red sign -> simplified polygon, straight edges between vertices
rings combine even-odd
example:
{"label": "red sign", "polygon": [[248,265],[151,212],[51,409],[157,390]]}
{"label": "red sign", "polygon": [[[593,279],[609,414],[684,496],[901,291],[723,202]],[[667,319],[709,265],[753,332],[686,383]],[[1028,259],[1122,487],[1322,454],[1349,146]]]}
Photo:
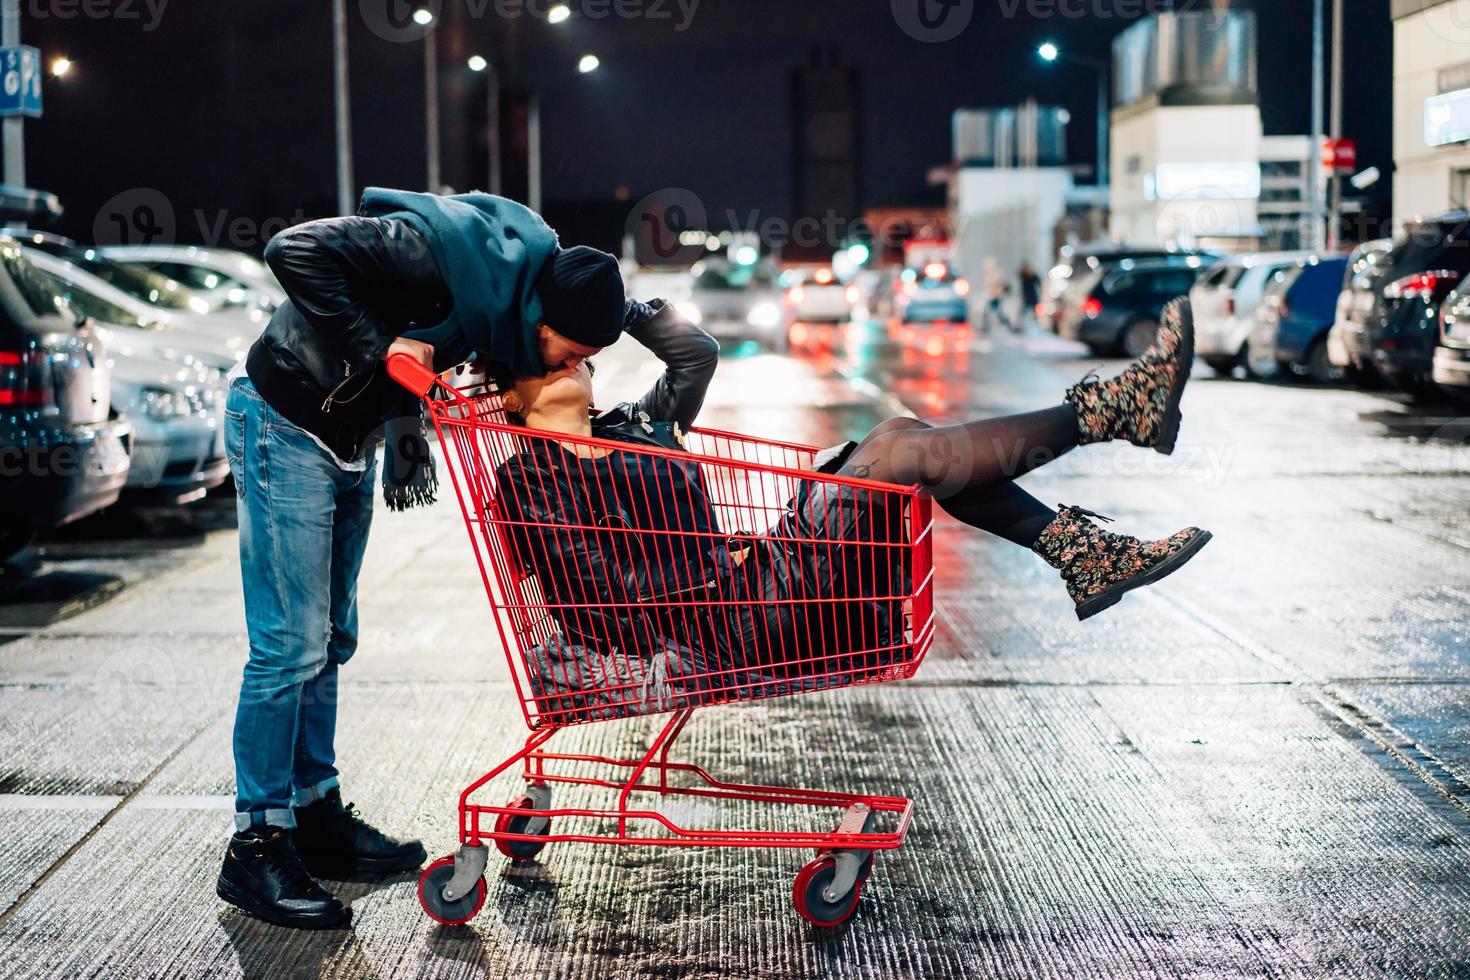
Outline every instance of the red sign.
{"label": "red sign", "polygon": [[1326,138],[1323,142],[1322,153],[1322,163],[1327,170],[1339,173],[1351,174],[1355,172],[1357,167],[1356,146],[1355,140],[1343,138],[1339,139]]}

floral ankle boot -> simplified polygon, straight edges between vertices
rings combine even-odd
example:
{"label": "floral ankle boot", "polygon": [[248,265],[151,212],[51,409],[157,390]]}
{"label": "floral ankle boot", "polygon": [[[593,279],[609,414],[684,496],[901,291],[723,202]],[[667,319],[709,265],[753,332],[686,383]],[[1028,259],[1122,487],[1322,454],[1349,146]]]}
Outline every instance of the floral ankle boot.
{"label": "floral ankle boot", "polygon": [[1108,381],[1100,381],[1092,374],[1067,391],[1065,399],[1077,412],[1082,444],[1124,439],[1138,446],[1149,448],[1168,456],[1174,451],[1181,417],[1179,402],[1189,377],[1194,356],[1194,328],[1189,300],[1181,298],[1168,303],[1163,312],[1158,340],[1147,352],[1120,375]]}
{"label": "floral ankle boot", "polygon": [[1059,571],[1074,602],[1079,620],[1085,620],[1120,601],[1126,592],[1162,579],[1187,563],[1212,537],[1211,533],[1195,527],[1184,529],[1165,539],[1148,542],[1104,530],[1087,519],[1112,520],[1080,508],[1065,505],[1043,531],[1031,549]]}

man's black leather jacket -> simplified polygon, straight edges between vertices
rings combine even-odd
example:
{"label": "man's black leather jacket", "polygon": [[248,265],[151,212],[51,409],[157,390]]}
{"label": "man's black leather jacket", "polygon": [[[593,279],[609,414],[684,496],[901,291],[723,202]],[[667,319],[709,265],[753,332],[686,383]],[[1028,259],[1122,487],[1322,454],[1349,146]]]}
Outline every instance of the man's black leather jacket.
{"label": "man's black leather jacket", "polygon": [[426,239],[402,220],[354,216],[313,221],[284,230],[269,242],[264,257],[288,295],[248,354],[245,367],[260,396],[290,421],[316,435],[342,459],[356,459],[386,418],[418,411],[412,396],[387,377],[381,361],[393,339],[410,330],[439,323],[449,314],[453,301]]}

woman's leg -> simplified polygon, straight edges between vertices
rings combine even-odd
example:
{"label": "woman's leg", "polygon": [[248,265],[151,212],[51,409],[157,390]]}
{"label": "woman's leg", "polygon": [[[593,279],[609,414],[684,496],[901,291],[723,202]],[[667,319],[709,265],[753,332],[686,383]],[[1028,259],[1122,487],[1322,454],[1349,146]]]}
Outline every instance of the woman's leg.
{"label": "woman's leg", "polygon": [[[1047,525],[1055,519],[1057,513],[1012,482],[1004,481],[988,487],[946,495],[934,494],[934,498],[945,511],[961,522],[1004,538],[1020,546],[1029,548],[1036,542]],[[849,461],[860,456],[867,458],[881,450],[864,450],[875,441],[890,433],[924,429],[931,430],[935,427],[918,419],[902,417],[887,420],[872,430],[858,445]]]}
{"label": "woman's leg", "polygon": [[905,485],[916,484],[926,487],[941,504],[953,497],[965,497],[1012,480],[1063,455],[1078,445],[1081,437],[1075,408],[1065,404],[1036,412],[946,426],[933,426],[914,420],[892,420],[879,427],[859,444],[843,467],[841,474]]}

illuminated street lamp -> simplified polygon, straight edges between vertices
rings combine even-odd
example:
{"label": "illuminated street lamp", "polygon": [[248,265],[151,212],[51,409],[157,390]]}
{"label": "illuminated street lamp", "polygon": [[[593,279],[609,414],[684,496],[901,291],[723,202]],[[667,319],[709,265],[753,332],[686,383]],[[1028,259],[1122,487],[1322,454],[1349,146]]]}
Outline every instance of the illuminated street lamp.
{"label": "illuminated street lamp", "polygon": [[583,74],[587,74],[597,70],[600,65],[600,60],[595,54],[587,54],[582,56],[578,63],[578,71]]}
{"label": "illuminated street lamp", "polygon": [[[441,186],[440,165],[437,50],[435,31],[431,29],[425,32],[424,41],[426,145],[426,190],[436,194]],[[413,12],[412,19],[415,24],[427,28],[434,24],[435,14],[427,8],[419,8]]]}
{"label": "illuminated street lamp", "polygon": [[418,8],[412,15],[413,22],[420,26],[427,26],[433,22],[434,18],[433,12],[425,8]]}
{"label": "illuminated street lamp", "polygon": [[67,75],[73,67],[73,62],[64,56],[60,56],[52,60],[50,71],[53,76],[57,78],[61,78]]}
{"label": "illuminated street lamp", "polygon": [[547,14],[547,22],[553,25],[562,23],[569,19],[571,15],[570,7],[563,3],[558,3],[551,7]]}
{"label": "illuminated street lamp", "polygon": [[473,72],[479,73],[484,71],[488,66],[487,60],[483,57],[477,54],[472,56],[468,59],[467,66]]}
{"label": "illuminated street lamp", "polygon": [[1097,72],[1098,84],[1097,134],[1098,150],[1097,176],[1099,187],[1109,185],[1109,150],[1108,146],[1110,99],[1109,86],[1109,64],[1105,61],[1063,53],[1057,44],[1048,41],[1040,45],[1037,51],[1038,56],[1048,64],[1064,61],[1093,69]]}

